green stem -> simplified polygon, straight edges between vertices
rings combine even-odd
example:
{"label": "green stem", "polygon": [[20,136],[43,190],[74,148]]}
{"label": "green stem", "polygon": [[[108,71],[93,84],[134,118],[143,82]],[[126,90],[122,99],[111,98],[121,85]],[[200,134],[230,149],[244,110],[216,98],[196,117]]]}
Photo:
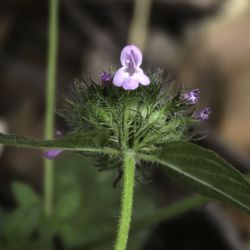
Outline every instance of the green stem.
{"label": "green stem", "polygon": [[[192,209],[197,208],[206,204],[210,201],[208,198],[198,195],[194,195],[194,196],[186,198],[182,200],[174,202],[174,203],[166,206],[151,214],[139,219],[133,223],[132,235],[138,233],[142,230],[146,230],[151,227],[164,220],[170,219],[185,213]],[[97,238],[93,239],[86,243],[81,245],[76,246],[70,250],[95,249],[107,242],[111,241],[114,236],[114,232],[110,232],[103,234]],[[246,177],[250,182],[250,175],[246,175]]]}
{"label": "green stem", "polygon": [[[208,198],[198,195],[194,195],[196,196],[189,197],[179,201],[177,201],[158,210],[151,214],[144,217],[140,218],[133,222],[133,227],[131,231],[132,236],[142,231],[143,230],[147,230],[151,227],[164,220],[170,219],[180,215],[190,210],[201,206],[206,204],[209,200]],[[114,232],[110,232],[103,234],[97,238],[91,240],[82,245],[73,248],[74,250],[89,249],[95,249],[99,246],[103,245],[107,242],[111,241],[114,236]]]}
{"label": "green stem", "polygon": [[[57,43],[58,37],[58,0],[49,0],[49,26],[48,49],[47,74],[46,89],[46,103],[45,126],[45,139],[49,139],[53,138],[54,134],[54,125],[55,121],[54,116],[55,103],[56,89],[56,81],[57,59],[57,53],[58,47]],[[45,169],[44,180],[44,211],[46,216],[50,216],[52,214],[53,206],[53,169],[54,165],[53,161],[45,160],[44,165]]]}
{"label": "green stem", "polygon": [[135,153],[132,151],[125,151],[123,155],[124,164],[123,171],[123,187],[121,203],[121,213],[120,217],[118,233],[116,242],[115,246],[115,250],[125,250],[127,244],[130,227],[132,214],[133,202],[134,183],[135,175]]}

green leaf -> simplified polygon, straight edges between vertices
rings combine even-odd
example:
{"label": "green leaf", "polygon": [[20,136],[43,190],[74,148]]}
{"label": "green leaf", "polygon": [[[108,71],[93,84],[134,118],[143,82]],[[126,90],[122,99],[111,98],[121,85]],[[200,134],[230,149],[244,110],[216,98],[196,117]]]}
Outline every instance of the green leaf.
{"label": "green leaf", "polygon": [[181,141],[167,143],[156,156],[140,155],[141,159],[158,163],[166,167],[167,173],[183,182],[194,190],[209,197],[224,201],[228,203],[244,210],[250,213],[250,183],[242,176],[240,172],[235,169],[228,163],[213,152],[200,147],[192,143]]}
{"label": "green leaf", "polygon": [[98,152],[115,153],[116,151],[112,149],[105,147],[105,145],[109,138],[109,130],[93,130],[88,132],[82,133],[74,133],[68,134],[61,138],[50,140],[44,140],[36,139],[29,137],[18,135],[5,135],[0,133],[0,144],[10,145],[12,146],[32,148],[49,149],[59,149],[71,151],[77,151]]}
{"label": "green leaf", "polygon": [[[41,212],[37,206],[33,206],[35,207],[21,207],[12,212],[5,215],[3,225],[2,235],[8,243],[12,243],[15,244],[15,242],[22,243],[26,241],[30,238],[32,233],[34,232],[37,227],[39,223],[40,217]],[[14,248],[10,248],[8,249],[12,249]]]}
{"label": "green leaf", "polygon": [[6,242],[9,247],[8,249],[13,249],[13,245],[19,245],[21,250],[21,245],[26,243],[25,242],[29,239],[39,223],[41,211],[41,201],[39,197],[33,190],[30,186],[17,182],[13,183],[13,190],[15,194],[18,203],[18,207],[14,211],[2,213],[2,235]]}
{"label": "green leaf", "polygon": [[[17,208],[13,211],[4,213],[2,218],[2,225],[1,236],[7,247],[7,249],[16,249],[16,245],[20,247],[17,249],[28,249],[24,247],[24,246],[31,237],[32,233],[34,233],[39,223],[41,215],[41,208],[40,210],[41,205],[32,199],[30,201],[26,196],[22,205]],[[26,205],[24,202],[26,201],[28,201]]]}
{"label": "green leaf", "polygon": [[81,192],[79,184],[77,179],[76,176],[57,173],[55,187],[56,187],[55,208],[55,217],[59,220],[63,221],[69,219],[75,215],[81,204]]}
{"label": "green leaf", "polygon": [[41,201],[39,195],[35,193],[35,192],[29,185],[20,183],[19,182],[15,182],[13,185],[13,190],[19,206],[25,207],[29,207],[40,204]]}

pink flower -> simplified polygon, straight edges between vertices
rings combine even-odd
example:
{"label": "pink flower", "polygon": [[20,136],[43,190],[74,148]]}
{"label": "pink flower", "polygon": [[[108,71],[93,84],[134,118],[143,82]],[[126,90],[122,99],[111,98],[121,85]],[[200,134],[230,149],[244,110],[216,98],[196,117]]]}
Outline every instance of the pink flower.
{"label": "pink flower", "polygon": [[142,62],[142,54],[139,48],[138,48],[134,45],[126,45],[128,46],[124,47],[121,53],[120,60],[123,67],[119,69],[118,69],[114,76],[113,82],[115,86],[122,87],[126,90],[132,90],[136,89],[139,85],[139,84],[144,85],[148,85],[150,84],[150,80],[148,76],[146,76],[140,66]]}
{"label": "pink flower", "polygon": [[63,150],[55,149],[51,149],[53,150],[47,150],[44,154],[44,156],[48,159],[54,159],[55,158],[63,152]]}
{"label": "pink flower", "polygon": [[209,118],[212,112],[211,108],[210,107],[206,107],[208,108],[203,108],[205,109],[201,110],[195,114],[195,116],[198,120],[207,121]]}
{"label": "pink flower", "polygon": [[[55,158],[63,152],[63,150],[57,149],[51,149],[44,152],[44,157],[51,160]],[[60,131],[56,131],[56,137],[59,138],[63,137],[63,135]]]}
{"label": "pink flower", "polygon": [[200,96],[200,90],[198,89],[194,89],[190,91],[185,93],[181,96],[181,99],[185,101],[185,102],[189,104],[194,104],[192,105],[196,104],[199,100]]}

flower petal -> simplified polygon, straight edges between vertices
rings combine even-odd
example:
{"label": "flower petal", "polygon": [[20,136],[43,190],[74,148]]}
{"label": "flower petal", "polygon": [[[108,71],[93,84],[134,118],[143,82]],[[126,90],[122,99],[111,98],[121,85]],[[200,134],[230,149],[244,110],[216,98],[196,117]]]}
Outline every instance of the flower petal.
{"label": "flower petal", "polygon": [[125,79],[124,80],[122,84],[122,87],[126,90],[132,90],[136,89],[139,85],[139,82],[133,78],[131,77],[129,77]]}
{"label": "flower petal", "polygon": [[[134,45],[126,45],[128,46],[124,47],[121,53],[120,59],[121,63],[124,67],[129,63],[130,64],[134,63],[136,67],[139,67],[141,65],[142,61],[142,54],[139,48]],[[132,60],[133,62],[130,61]]]}
{"label": "flower petal", "polygon": [[180,98],[188,104],[193,104],[193,105],[197,103],[199,101],[200,95],[200,91],[199,89],[195,89],[193,90],[192,90],[183,94],[182,94]]}
{"label": "flower petal", "polygon": [[56,137],[62,137],[63,135],[63,133],[61,131],[57,130],[56,129],[55,135],[56,133]]}
{"label": "flower petal", "polygon": [[56,149],[52,149],[52,150],[45,151],[44,156],[48,159],[53,159],[57,157],[57,156],[63,152],[63,150]]}
{"label": "flower petal", "polygon": [[209,118],[212,112],[211,108],[209,107],[206,108],[196,113],[195,116],[196,118],[203,121],[207,121]]}
{"label": "flower petal", "polygon": [[130,75],[126,72],[124,67],[123,67],[119,69],[118,69],[114,76],[113,81],[114,85],[120,87],[121,87],[124,80],[126,78]]}
{"label": "flower petal", "polygon": [[100,76],[101,82],[102,80],[103,85],[109,85],[111,83],[112,79],[112,74],[108,72],[104,71],[103,70]]}
{"label": "flower petal", "polygon": [[133,77],[135,79],[141,84],[145,86],[145,85],[149,85],[150,84],[150,80],[148,76],[146,76],[141,68],[138,68],[137,71],[138,72],[134,74]]}

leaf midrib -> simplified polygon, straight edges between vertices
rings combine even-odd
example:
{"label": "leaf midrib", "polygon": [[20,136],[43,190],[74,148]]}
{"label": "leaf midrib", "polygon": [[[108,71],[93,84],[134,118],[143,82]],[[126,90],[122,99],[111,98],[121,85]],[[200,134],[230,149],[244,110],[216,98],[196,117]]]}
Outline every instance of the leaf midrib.
{"label": "leaf midrib", "polygon": [[237,204],[241,207],[245,208],[249,213],[250,211],[250,207],[245,205],[245,204],[239,201],[233,197],[223,192],[212,186],[208,183],[200,180],[190,175],[185,173],[186,172],[181,171],[169,162],[167,166],[166,163],[167,161],[165,162],[156,158],[156,157],[149,156],[140,154],[140,158],[143,160],[151,161],[152,162],[156,162],[168,167],[169,167],[173,170],[189,178],[190,179],[192,179],[201,184],[210,188],[216,192],[227,198]]}

